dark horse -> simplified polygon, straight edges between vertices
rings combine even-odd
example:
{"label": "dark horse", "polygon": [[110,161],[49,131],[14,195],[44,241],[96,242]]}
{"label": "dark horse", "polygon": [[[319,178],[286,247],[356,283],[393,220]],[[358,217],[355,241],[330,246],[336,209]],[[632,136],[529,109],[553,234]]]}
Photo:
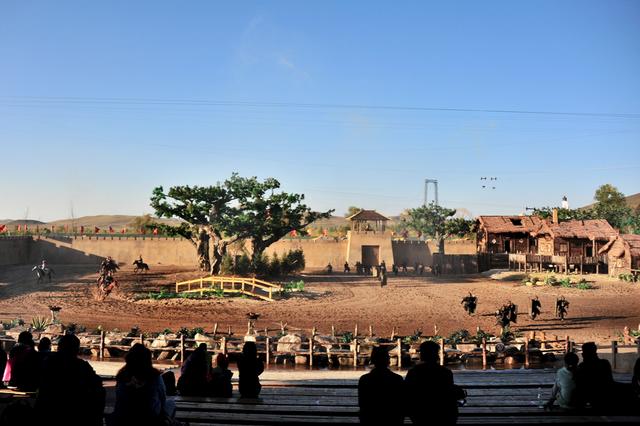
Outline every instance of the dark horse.
{"label": "dark horse", "polygon": [[140,260],[135,260],[133,263],[134,266],[135,264],[134,273],[141,272],[149,271],[149,267],[147,263],[145,263]]}
{"label": "dark horse", "polygon": [[49,282],[51,282],[52,278],[52,274],[54,273],[53,269],[47,266],[43,268],[41,265],[37,265],[32,268],[33,269],[31,270],[36,272],[36,278],[38,283],[42,282],[42,278],[48,277]]}

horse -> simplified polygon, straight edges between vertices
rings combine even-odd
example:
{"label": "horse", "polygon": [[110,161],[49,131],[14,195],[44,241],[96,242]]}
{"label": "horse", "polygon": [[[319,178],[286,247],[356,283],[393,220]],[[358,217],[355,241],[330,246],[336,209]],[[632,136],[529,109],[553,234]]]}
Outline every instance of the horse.
{"label": "horse", "polygon": [[53,269],[47,266],[43,268],[41,265],[37,265],[32,268],[32,271],[35,271],[37,283],[40,283],[44,277],[48,277],[49,281],[50,283],[52,279],[52,274],[54,273]]}
{"label": "horse", "polygon": [[147,263],[145,263],[140,260],[135,260],[133,263],[134,266],[135,264],[134,273],[141,272],[149,271],[149,267]]}
{"label": "horse", "polygon": [[98,280],[98,294],[100,299],[103,300],[116,288],[119,288],[119,284],[116,280],[112,278],[111,280],[106,280],[106,277],[100,277]]}

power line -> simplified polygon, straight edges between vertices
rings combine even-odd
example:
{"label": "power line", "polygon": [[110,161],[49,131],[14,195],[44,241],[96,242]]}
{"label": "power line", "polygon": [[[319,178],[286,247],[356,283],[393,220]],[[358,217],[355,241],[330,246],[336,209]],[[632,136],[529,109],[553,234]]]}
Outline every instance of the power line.
{"label": "power line", "polygon": [[11,101],[19,100],[47,104],[105,104],[116,105],[120,104],[133,105],[176,106],[198,106],[202,107],[217,106],[260,108],[267,108],[338,109],[382,110],[399,111],[438,112],[483,113],[533,115],[570,116],[581,117],[600,117],[634,119],[640,119],[640,113],[619,113],[585,112],[531,110],[495,109],[483,108],[454,108],[419,106],[354,104],[322,103],[272,102],[246,101],[230,101],[199,99],[173,99],[151,98],[101,97],[65,97],[43,96],[0,96],[0,99]]}

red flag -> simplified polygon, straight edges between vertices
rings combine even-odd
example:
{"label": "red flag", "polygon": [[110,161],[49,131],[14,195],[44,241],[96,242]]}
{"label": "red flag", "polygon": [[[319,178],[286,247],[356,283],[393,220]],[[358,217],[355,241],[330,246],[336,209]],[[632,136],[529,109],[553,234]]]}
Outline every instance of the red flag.
{"label": "red flag", "polygon": [[122,228],[120,232],[123,234],[127,233],[126,232],[126,228]]}
{"label": "red flag", "polygon": [[95,227],[94,228],[94,233],[97,233],[95,234],[99,233],[100,229],[101,228]]}
{"label": "red flag", "polygon": [[114,231],[112,227],[113,226],[109,226],[109,233],[114,233]]}
{"label": "red flag", "polygon": [[24,226],[24,231],[27,232],[28,232],[28,226],[26,223]]}
{"label": "red flag", "polygon": [[327,230],[328,229],[324,229],[322,230],[323,236],[324,236],[326,237],[328,233]]}
{"label": "red flag", "polygon": [[158,235],[158,228],[154,228],[153,231],[153,235]]}
{"label": "red flag", "polygon": [[84,234],[84,226],[80,226],[80,233],[81,235]]}
{"label": "red flag", "polygon": [[17,225],[17,230],[15,231],[20,232],[21,232],[21,225]]}
{"label": "red flag", "polygon": [[0,233],[6,232],[6,225],[2,224],[1,226],[0,224]]}
{"label": "red flag", "polygon": [[146,229],[144,228],[140,228],[140,233],[142,234],[146,234]]}
{"label": "red flag", "polygon": [[297,236],[297,232],[294,228],[294,230],[292,230],[290,234],[292,237],[296,237]]}

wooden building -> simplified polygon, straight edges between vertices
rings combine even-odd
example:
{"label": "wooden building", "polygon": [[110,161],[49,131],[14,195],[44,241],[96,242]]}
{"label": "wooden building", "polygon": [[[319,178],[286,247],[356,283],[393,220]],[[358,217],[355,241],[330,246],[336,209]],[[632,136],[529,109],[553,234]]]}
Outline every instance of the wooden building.
{"label": "wooden building", "polygon": [[483,253],[514,253],[533,254],[537,253],[537,240],[533,235],[544,230],[546,226],[546,222],[536,216],[479,216],[477,220],[477,251]]}
{"label": "wooden building", "polygon": [[622,274],[629,274],[640,270],[640,235],[622,234],[613,238],[606,244],[599,249],[598,253],[608,256],[609,275],[615,276]]}
{"label": "wooden building", "polygon": [[389,219],[374,210],[360,210],[359,212],[347,218],[350,222],[351,230],[357,232],[380,232],[384,233],[386,229],[386,223]]}
{"label": "wooden building", "polygon": [[617,236],[618,232],[604,219],[596,219],[594,220],[573,220],[556,223],[549,223],[535,234],[538,239],[538,254],[545,255],[592,258],[598,256],[598,250],[613,238]]}

